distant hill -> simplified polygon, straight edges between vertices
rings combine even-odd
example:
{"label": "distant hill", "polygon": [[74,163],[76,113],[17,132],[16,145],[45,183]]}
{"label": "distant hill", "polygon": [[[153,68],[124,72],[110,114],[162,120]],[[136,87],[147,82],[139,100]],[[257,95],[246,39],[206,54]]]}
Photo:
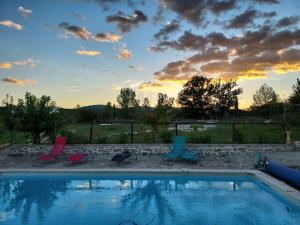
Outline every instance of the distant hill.
{"label": "distant hill", "polygon": [[90,110],[94,111],[101,112],[104,110],[105,106],[106,105],[96,104],[98,105],[95,105],[83,106],[79,108],[85,110]]}

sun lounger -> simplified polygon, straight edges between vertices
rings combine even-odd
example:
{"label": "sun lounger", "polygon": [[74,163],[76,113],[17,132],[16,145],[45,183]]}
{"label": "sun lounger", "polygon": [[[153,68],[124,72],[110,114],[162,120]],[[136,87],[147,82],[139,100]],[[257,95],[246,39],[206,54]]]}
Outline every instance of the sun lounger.
{"label": "sun lounger", "polygon": [[118,153],[113,156],[111,160],[111,161],[115,161],[119,163],[123,162],[124,160],[132,156],[132,154],[130,152],[126,151],[127,152]]}
{"label": "sun lounger", "polygon": [[39,156],[38,159],[41,162],[51,162],[55,161],[58,156],[61,155],[66,145],[66,138],[61,136],[57,136],[55,140],[55,144],[50,152],[47,154]]}
{"label": "sun lounger", "polygon": [[87,161],[87,158],[88,154],[86,153],[75,153],[70,155],[69,155],[67,160],[73,164],[82,163]]}
{"label": "sun lounger", "polygon": [[195,162],[199,160],[199,153],[196,151],[186,150],[185,147],[186,141],[185,137],[181,136],[176,136],[175,138],[173,147],[170,153],[168,153],[164,154],[164,158],[167,160],[174,160],[183,159],[191,162]]}
{"label": "sun lounger", "polygon": [[167,153],[163,155],[164,159],[169,160],[178,160],[184,149],[185,145],[185,138],[182,136],[176,136],[174,140],[174,143],[171,152]]}

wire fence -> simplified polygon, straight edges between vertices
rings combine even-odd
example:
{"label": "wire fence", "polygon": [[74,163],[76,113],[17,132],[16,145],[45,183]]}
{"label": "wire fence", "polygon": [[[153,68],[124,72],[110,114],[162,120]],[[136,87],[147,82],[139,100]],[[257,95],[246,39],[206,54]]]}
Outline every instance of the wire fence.
{"label": "wire fence", "polygon": [[174,137],[178,135],[185,136],[189,143],[218,143],[222,144],[239,143],[249,144],[254,143],[285,143],[286,139],[286,135],[282,123],[256,123],[234,122],[179,122],[150,124],[146,124],[138,122],[128,121],[122,122],[106,122],[94,124],[84,123],[69,124],[63,131],[56,131],[60,134],[67,136],[69,143],[97,143],[101,144],[110,143],[166,143],[171,143]]}

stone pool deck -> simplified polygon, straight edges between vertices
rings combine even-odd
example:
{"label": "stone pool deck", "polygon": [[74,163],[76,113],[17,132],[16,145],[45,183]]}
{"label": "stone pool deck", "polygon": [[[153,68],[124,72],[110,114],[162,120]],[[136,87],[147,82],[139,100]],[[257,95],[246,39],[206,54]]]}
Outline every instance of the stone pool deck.
{"label": "stone pool deck", "polygon": [[[110,160],[113,154],[104,154],[90,155],[88,162],[75,165],[76,168],[89,169],[168,169],[180,169],[184,168],[195,169],[254,169],[255,156],[255,152],[240,152],[227,155],[214,155],[206,154],[200,158],[199,162],[193,164],[183,161],[175,162],[171,162],[164,160],[161,154],[149,154],[147,155],[139,154],[130,158],[122,163],[111,162]],[[0,169],[8,169],[37,168],[36,159],[38,155],[16,156],[8,156],[11,152],[11,147],[0,150]],[[277,151],[263,152],[263,155],[290,167],[300,171],[300,151]],[[43,166],[43,168],[67,168],[71,166],[66,160],[66,155],[61,157],[54,163],[49,163]]]}

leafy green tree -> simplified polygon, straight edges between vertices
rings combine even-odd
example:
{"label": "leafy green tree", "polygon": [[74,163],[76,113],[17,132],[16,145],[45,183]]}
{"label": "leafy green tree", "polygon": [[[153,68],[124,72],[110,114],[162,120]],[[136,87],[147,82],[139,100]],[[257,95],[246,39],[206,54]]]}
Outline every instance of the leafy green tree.
{"label": "leafy green tree", "polygon": [[[174,98],[170,98],[165,94],[159,93],[158,95],[156,108],[155,109],[158,113],[163,121],[165,121],[169,119],[172,119],[173,115]],[[168,117],[170,118],[167,118]]]}
{"label": "leafy green tree", "polygon": [[264,105],[272,103],[277,103],[279,99],[279,97],[271,86],[268,86],[268,85],[264,83],[256,92],[253,96],[253,105],[254,107],[258,107]]}
{"label": "leafy green tree", "polygon": [[5,99],[3,101],[3,123],[6,128],[10,131],[10,140],[11,144],[13,143],[14,139],[14,131],[16,130],[18,123],[18,119],[16,106],[14,104],[13,96],[10,96],[7,94]]}
{"label": "leafy green tree", "polygon": [[190,80],[184,84],[183,88],[184,89],[179,92],[178,97],[178,102],[182,107],[186,109],[194,116],[199,117],[203,117],[208,114],[208,113],[213,107],[212,97],[214,94],[215,88],[211,78],[209,78],[202,76],[195,76]]}
{"label": "leafy green tree", "polygon": [[144,98],[142,106],[143,108],[148,109],[150,108],[150,102],[148,98]]}
{"label": "leafy green tree", "polygon": [[133,118],[135,117],[135,113],[139,107],[139,102],[136,98],[136,94],[134,90],[130,88],[126,87],[127,88],[122,88],[120,91],[120,93],[117,98],[117,101],[122,111],[123,116],[126,118]]}
{"label": "leafy green tree", "polygon": [[24,132],[28,132],[32,135],[33,143],[37,144],[40,143],[41,134],[44,133],[47,135],[53,133],[55,128],[55,123],[56,115],[58,112],[54,101],[52,101],[50,96],[46,96],[44,95],[40,98],[38,98],[29,92],[26,92],[25,99],[19,99],[17,106],[17,112],[20,117],[20,122],[21,128]]}
{"label": "leafy green tree", "polygon": [[150,102],[148,98],[144,98],[143,101],[143,103],[140,108],[140,119],[143,120],[144,116],[148,113],[152,111],[152,109],[150,105]]}
{"label": "leafy green tree", "polygon": [[214,84],[215,88],[214,95],[213,94],[214,102],[214,108],[217,114],[223,116],[229,109],[233,108],[238,109],[238,96],[243,92],[242,88],[236,88],[237,84],[237,83],[231,80],[226,81],[221,83],[220,79],[218,82]]}
{"label": "leafy green tree", "polygon": [[293,85],[293,92],[289,99],[292,104],[300,104],[300,80],[298,77],[297,80],[296,84]]}
{"label": "leafy green tree", "polygon": [[114,110],[112,105],[111,102],[109,102],[105,105],[102,115],[103,119],[112,119],[113,117],[113,112]]}

